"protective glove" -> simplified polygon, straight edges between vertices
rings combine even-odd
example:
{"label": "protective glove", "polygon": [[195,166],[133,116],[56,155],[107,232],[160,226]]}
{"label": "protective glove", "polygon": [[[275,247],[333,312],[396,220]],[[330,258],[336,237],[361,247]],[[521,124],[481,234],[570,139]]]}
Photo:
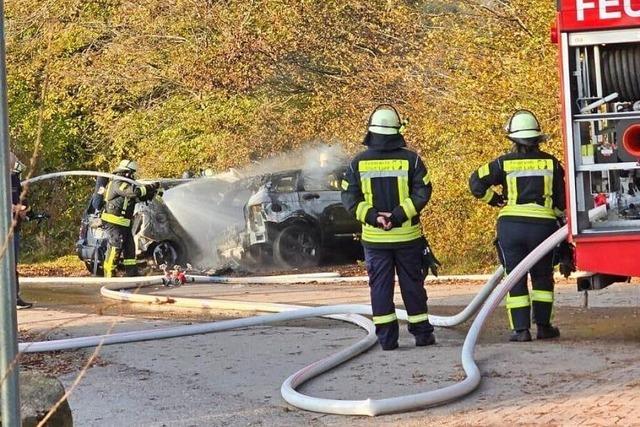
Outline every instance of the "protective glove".
{"label": "protective glove", "polygon": [[158,182],[151,182],[153,183],[146,184],[145,187],[147,190],[147,191],[151,190],[156,191],[160,188],[160,183]]}
{"label": "protective glove", "polygon": [[157,190],[159,187],[159,183],[155,182],[153,183],[147,184],[144,186],[146,191],[145,192],[145,200],[150,200],[154,197],[157,192]]}
{"label": "protective glove", "polygon": [[427,240],[425,238],[425,245],[422,256],[423,272],[424,278],[428,277],[429,269],[435,277],[438,277],[438,268],[442,265],[435,256]]}
{"label": "protective glove", "polygon": [[27,220],[30,221],[35,221],[39,224],[44,220],[50,219],[50,215],[49,214],[45,212],[39,213],[33,213],[30,211],[27,215]]}
{"label": "protective glove", "polygon": [[576,271],[575,261],[574,254],[575,250],[574,245],[565,240],[559,244],[556,248],[554,252],[554,266],[558,264],[560,273],[566,278],[568,278],[572,272]]}
{"label": "protective glove", "polygon": [[506,205],[506,202],[503,195],[498,193],[494,193],[491,200],[490,199],[489,205],[502,208]]}
{"label": "protective glove", "polygon": [[388,217],[389,222],[391,223],[393,227],[401,227],[402,225],[402,223],[395,215],[391,214]]}

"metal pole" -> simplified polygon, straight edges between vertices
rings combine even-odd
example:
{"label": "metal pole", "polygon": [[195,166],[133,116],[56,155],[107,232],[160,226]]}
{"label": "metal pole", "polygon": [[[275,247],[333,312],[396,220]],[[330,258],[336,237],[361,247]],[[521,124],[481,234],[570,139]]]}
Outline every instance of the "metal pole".
{"label": "metal pole", "polygon": [[[0,406],[2,426],[10,427],[21,426],[18,379],[19,366],[16,362],[17,352],[17,329],[15,276],[14,263],[15,258],[13,241],[9,239],[4,257],[0,261],[0,377],[3,381],[0,390]],[[0,200],[0,241],[4,242],[12,224],[11,191],[10,171],[8,167],[9,159],[9,140],[5,44],[4,21],[4,1],[0,0],[0,189],[2,193]]]}

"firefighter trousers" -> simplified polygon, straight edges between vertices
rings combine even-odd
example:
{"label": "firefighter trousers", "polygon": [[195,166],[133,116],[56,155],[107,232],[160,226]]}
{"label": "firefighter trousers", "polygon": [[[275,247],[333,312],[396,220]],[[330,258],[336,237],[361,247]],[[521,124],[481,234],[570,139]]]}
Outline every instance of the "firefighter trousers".
{"label": "firefighter trousers", "polygon": [[18,229],[14,228],[13,240],[14,252],[14,266],[16,281],[16,297],[19,297],[20,293],[19,278],[17,267],[19,259],[20,243],[20,233]]}
{"label": "firefighter trousers", "polygon": [[[554,296],[553,263],[553,252],[549,252],[534,265],[528,272],[531,277],[532,287],[531,296],[528,291],[527,275],[517,282],[506,297],[506,306],[511,329],[516,331],[529,329],[531,325],[531,312],[533,311],[534,322],[539,325],[551,325]],[[556,222],[527,222],[503,217],[498,220],[497,230],[498,242],[498,254],[507,274],[513,270],[528,254],[558,229]]]}
{"label": "firefighter trousers", "polygon": [[137,267],[135,257],[135,244],[132,233],[131,228],[104,222],[104,229],[108,237],[107,249],[103,266],[104,272],[104,277],[114,277],[117,266],[122,255],[122,264],[124,267],[126,276],[137,276]]}
{"label": "firefighter trousers", "polygon": [[424,243],[420,243],[408,246],[390,249],[381,249],[368,247],[364,247],[366,268],[369,276],[369,281],[373,319],[376,329],[378,340],[383,349],[391,349],[397,346],[399,334],[399,328],[394,305],[394,292],[395,274],[397,273],[402,297],[408,316],[408,331],[416,337],[429,336],[433,331],[433,327],[429,321],[427,311],[427,295],[424,286],[424,269],[422,259]]}

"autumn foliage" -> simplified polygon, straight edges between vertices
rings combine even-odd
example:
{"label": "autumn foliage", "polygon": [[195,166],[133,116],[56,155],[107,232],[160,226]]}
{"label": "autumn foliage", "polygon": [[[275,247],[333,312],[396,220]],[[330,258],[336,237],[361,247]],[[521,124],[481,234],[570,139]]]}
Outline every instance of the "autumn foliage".
{"label": "autumn foliage", "polygon": [[[509,148],[501,127],[515,107],[534,109],[552,140],[548,149],[557,154],[559,131],[556,49],[549,41],[548,30],[554,16],[554,3],[547,0],[436,0],[432,1],[356,0],[261,0],[237,2],[221,0],[6,0],[11,137],[22,159],[30,159],[38,131],[38,111],[43,108],[42,147],[34,173],[75,169],[109,170],[123,155],[137,158],[144,176],[179,176],[183,170],[210,167],[219,170],[241,166],[318,139],[344,145],[350,153],[359,150],[369,112],[378,102],[393,102],[410,121],[406,136],[411,146],[426,159],[434,185],[433,199],[422,218],[430,240],[448,272],[489,271],[496,262],[491,248],[496,212],[470,197],[466,180],[473,169]],[[28,252],[41,256],[72,253],[79,216],[92,185],[89,180],[71,180],[33,187],[32,200],[52,212],[54,220],[48,230],[26,229]]]}

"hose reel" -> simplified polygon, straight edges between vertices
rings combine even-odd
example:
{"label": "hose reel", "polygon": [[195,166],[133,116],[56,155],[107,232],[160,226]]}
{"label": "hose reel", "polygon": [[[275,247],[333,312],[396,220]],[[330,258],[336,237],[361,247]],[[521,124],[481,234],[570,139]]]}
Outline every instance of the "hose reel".
{"label": "hose reel", "polygon": [[[640,100],[640,45],[622,44],[624,45],[611,45],[601,48],[601,58],[604,93],[619,93],[616,101],[634,103],[633,107],[634,111]],[[621,120],[616,126],[616,141],[619,156],[622,161],[635,162],[640,161],[640,122],[636,120]]]}
{"label": "hose reel", "polygon": [[601,48],[601,59],[603,79],[603,92],[607,94],[615,92],[619,94],[617,101],[624,102],[635,102],[640,100],[640,46],[636,45],[628,45],[611,45]]}

